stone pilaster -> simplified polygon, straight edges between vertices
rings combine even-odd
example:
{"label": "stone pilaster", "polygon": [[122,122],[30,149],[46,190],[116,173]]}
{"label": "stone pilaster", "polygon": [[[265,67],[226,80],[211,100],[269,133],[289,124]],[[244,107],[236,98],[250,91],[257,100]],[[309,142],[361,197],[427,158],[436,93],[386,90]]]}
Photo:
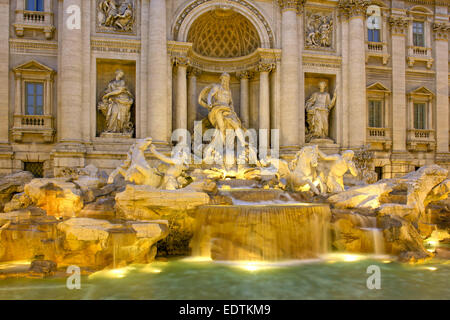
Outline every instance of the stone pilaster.
{"label": "stone pilaster", "polygon": [[449,70],[448,65],[448,52],[449,48],[448,43],[448,37],[450,30],[450,24],[447,22],[434,22],[433,29],[435,40],[435,49],[434,47],[436,66],[436,114],[437,112],[436,121],[436,131],[437,153],[449,153],[449,91],[447,83]]}
{"label": "stone pilaster", "polygon": [[9,33],[8,31],[10,27],[9,14],[9,2],[11,1],[0,0],[0,30],[3,30],[0,33],[0,81],[2,84],[0,87],[0,144],[8,144],[9,114],[9,101],[8,97],[9,93]]}
{"label": "stone pilaster", "polygon": [[349,116],[351,116],[351,124],[348,129],[349,139],[348,143],[350,148],[355,148],[365,144],[365,138],[367,118],[366,105],[366,79],[365,56],[365,34],[366,30],[365,21],[365,15],[369,2],[365,0],[340,0],[339,7],[341,11],[341,16],[344,20],[348,19],[349,41],[348,64],[351,70],[348,74],[348,84],[350,85],[349,98]]}
{"label": "stone pilaster", "polygon": [[391,30],[392,42],[392,94],[393,98],[392,115],[392,126],[393,148],[393,153],[402,153],[406,152],[407,116],[406,93],[406,67],[405,63],[406,55],[406,36],[408,29],[409,21],[406,17],[400,16],[392,16],[389,20]]}
{"label": "stone pilaster", "polygon": [[149,27],[148,72],[148,86],[147,135],[153,138],[156,143],[168,144],[170,133],[168,130],[168,86],[168,69],[166,23],[166,5],[165,0],[151,0],[149,8]]}
{"label": "stone pilaster", "polygon": [[250,114],[249,107],[249,79],[253,76],[253,72],[249,71],[244,71],[246,72],[241,72],[237,74],[237,76],[240,80],[240,118],[244,127],[245,128],[249,128],[250,123],[249,122],[249,112]]}
{"label": "stone pilaster", "polygon": [[299,96],[298,92],[299,74],[299,48],[298,37],[297,14],[301,4],[305,1],[283,0],[279,0],[279,4],[281,9],[281,45],[282,49],[281,60],[281,107],[280,136],[281,148],[294,150],[298,149],[300,143],[299,134],[299,123],[300,119],[299,112]]}
{"label": "stone pilaster", "polygon": [[187,104],[188,102],[187,109],[187,127],[190,132],[192,132],[194,128],[194,121],[196,120],[197,108],[197,79],[199,75],[200,77],[201,72],[199,69],[191,67],[192,68],[188,68],[188,98]]}
{"label": "stone pilaster", "polygon": [[72,11],[67,11],[70,6],[75,5],[82,9],[83,5],[82,0],[65,0],[62,4],[62,11],[63,13],[60,34],[60,51],[59,60],[60,58],[59,82],[60,90],[58,99],[59,127],[59,142],[63,144],[80,144],[82,140],[82,120],[83,74],[83,29],[84,24],[83,13],[81,10],[81,28],[68,29],[67,22],[73,15]]}

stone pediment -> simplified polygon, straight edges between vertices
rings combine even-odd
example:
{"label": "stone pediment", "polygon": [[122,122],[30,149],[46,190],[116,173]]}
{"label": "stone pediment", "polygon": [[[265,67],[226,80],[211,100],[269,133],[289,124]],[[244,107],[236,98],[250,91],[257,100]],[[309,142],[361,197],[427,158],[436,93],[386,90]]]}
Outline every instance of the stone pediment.
{"label": "stone pediment", "polygon": [[424,96],[433,97],[434,95],[434,93],[430,90],[424,86],[422,86],[418,88],[409,92],[409,95],[412,96]]}
{"label": "stone pediment", "polygon": [[26,72],[45,73],[54,73],[54,70],[47,66],[38,62],[35,60],[31,60],[14,68],[14,72]]}
{"label": "stone pediment", "polygon": [[377,83],[372,84],[367,87],[367,91],[373,91],[389,93],[391,92],[388,88],[381,83],[379,82],[375,82]]}

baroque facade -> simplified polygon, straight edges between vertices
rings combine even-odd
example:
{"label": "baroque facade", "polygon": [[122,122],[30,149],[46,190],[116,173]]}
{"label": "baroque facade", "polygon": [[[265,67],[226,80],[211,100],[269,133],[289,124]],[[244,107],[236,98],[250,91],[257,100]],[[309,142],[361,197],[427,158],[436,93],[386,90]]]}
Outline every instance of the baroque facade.
{"label": "baroque facade", "polygon": [[119,165],[136,138],[152,137],[159,150],[167,153],[172,148],[171,136],[174,129],[193,129],[194,121],[205,119],[208,111],[197,102],[200,92],[207,86],[218,82],[222,73],[228,72],[235,110],[245,128],[280,129],[279,140],[281,154],[288,157],[305,145],[316,144],[328,154],[369,144],[376,157],[373,164],[381,177],[388,178],[403,174],[423,165],[434,163],[450,168],[449,137],[449,62],[450,2],[446,0],[154,0],[0,0],[0,116],[0,173],[8,173],[24,169],[50,176],[67,167],[82,167],[91,164],[111,172]]}

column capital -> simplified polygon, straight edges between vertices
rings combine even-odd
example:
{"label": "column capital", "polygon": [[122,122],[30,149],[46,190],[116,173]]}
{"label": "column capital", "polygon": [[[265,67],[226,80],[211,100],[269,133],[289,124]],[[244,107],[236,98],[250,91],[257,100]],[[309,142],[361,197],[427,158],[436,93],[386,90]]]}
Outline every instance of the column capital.
{"label": "column capital", "polygon": [[178,57],[171,57],[173,65],[179,67],[188,67],[190,64],[190,59],[187,57],[183,57],[178,56]]}
{"label": "column capital", "polygon": [[261,61],[257,67],[258,72],[265,72],[269,73],[274,69],[276,68],[276,64],[272,62],[267,62]]}
{"label": "column capital", "polygon": [[400,16],[392,16],[390,17],[389,18],[389,23],[392,35],[406,35],[407,33],[410,20],[408,17]]}
{"label": "column capital", "polygon": [[201,75],[202,74],[202,70],[199,69],[195,67],[189,66],[187,70],[188,77],[197,77]]}
{"label": "column capital", "polygon": [[297,12],[301,11],[302,8],[306,0],[278,0],[278,3],[282,12],[284,11],[293,10]]}
{"label": "column capital", "polygon": [[450,23],[442,21],[443,22],[435,21],[433,24],[433,32],[435,40],[437,40],[448,41],[448,37],[450,30]]}
{"label": "column capital", "polygon": [[346,19],[348,19],[354,17],[365,17],[367,9],[367,8],[370,4],[370,0],[339,0],[338,7],[338,8],[340,12],[340,17]]}
{"label": "column capital", "polygon": [[246,71],[241,71],[237,73],[236,74],[237,78],[242,79],[249,79],[253,78],[254,74],[254,72],[250,70],[244,70]]}

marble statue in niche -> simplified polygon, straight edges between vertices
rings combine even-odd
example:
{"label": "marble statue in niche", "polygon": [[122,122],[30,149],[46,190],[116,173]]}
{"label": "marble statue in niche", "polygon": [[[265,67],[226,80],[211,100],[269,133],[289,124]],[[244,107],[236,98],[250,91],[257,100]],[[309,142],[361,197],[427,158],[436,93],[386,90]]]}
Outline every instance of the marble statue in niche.
{"label": "marble statue in niche", "polygon": [[312,49],[319,48],[331,48],[332,46],[333,23],[333,19],[331,15],[328,15],[308,12],[306,15],[305,32],[305,46]]}
{"label": "marble statue in niche", "polygon": [[306,101],[305,108],[307,113],[306,118],[308,126],[307,135],[308,140],[319,138],[317,139],[325,139],[329,137],[329,122],[328,120],[331,109],[335,106],[336,102],[336,89],[332,98],[329,93],[324,90],[327,88],[327,83],[324,81],[319,81],[319,91],[312,94],[310,98]]}
{"label": "marble statue in niche", "polygon": [[101,136],[110,135],[131,137],[134,129],[133,123],[130,121],[131,117],[131,107],[134,102],[133,96],[126,85],[124,78],[124,72],[119,69],[115,71],[116,78],[110,81],[98,105],[98,108],[105,117],[105,129]]}
{"label": "marble statue in niche", "polygon": [[132,32],[133,30],[135,18],[135,8],[132,0],[100,0],[98,3],[98,24],[100,29],[104,31],[113,31]]}

